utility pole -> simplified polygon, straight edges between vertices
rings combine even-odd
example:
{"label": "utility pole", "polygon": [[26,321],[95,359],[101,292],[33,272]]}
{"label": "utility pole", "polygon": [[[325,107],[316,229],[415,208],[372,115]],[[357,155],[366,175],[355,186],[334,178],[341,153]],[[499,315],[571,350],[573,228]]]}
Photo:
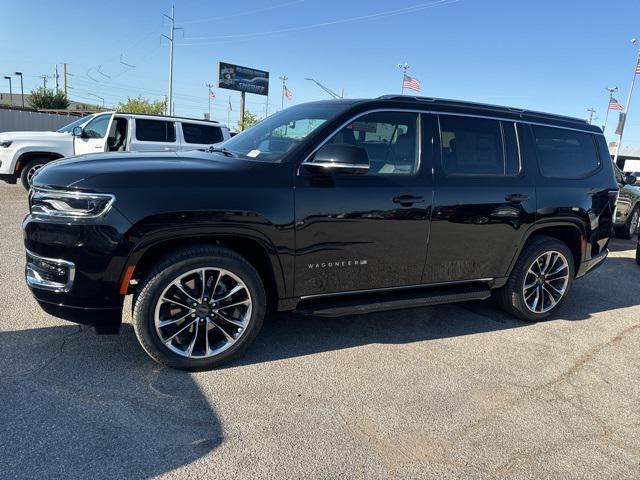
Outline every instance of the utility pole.
{"label": "utility pole", "polygon": [[410,68],[410,66],[407,62],[398,64],[398,66],[403,72],[401,88],[401,94],[404,95],[404,83],[406,75],[406,71]]}
{"label": "utility pole", "polygon": [[[618,157],[621,146],[624,129],[628,114],[635,83],[636,77],[639,72],[640,66],[640,48],[638,48],[638,52],[636,56],[636,62],[634,66],[634,71],[632,80],[625,109],[620,127],[619,137],[615,152],[614,161],[617,164]],[[630,40],[634,46],[639,47],[638,39],[634,38]]]}
{"label": "utility pole", "polygon": [[21,95],[21,104],[24,109],[24,97],[23,78],[23,73],[21,72],[14,72],[15,75],[20,77]]}
{"label": "utility pole", "polygon": [[212,83],[208,83],[204,85],[208,87],[208,107],[209,119],[212,120],[211,113],[211,106],[212,94],[212,90],[211,90],[214,85]]}
{"label": "utility pole", "polygon": [[591,125],[592,123],[593,125],[594,115],[596,111],[593,107],[588,109],[587,108],[587,112],[589,113],[588,123]]}
{"label": "utility pole", "polygon": [[43,81],[43,87],[46,91],[47,86],[47,82],[48,76],[46,75],[41,75],[40,77]]}
{"label": "utility pole", "polygon": [[243,91],[241,91],[240,106],[240,121],[241,131],[244,131],[245,127],[245,97],[246,93]]}
{"label": "utility pole", "polygon": [[59,89],[59,81],[58,64],[55,64],[54,78],[55,80],[55,92],[58,93]]}
{"label": "utility pole", "polygon": [[64,63],[63,65],[64,85],[64,91],[65,97],[68,97],[68,90],[67,71],[67,63]]}
{"label": "utility pole", "polygon": [[278,78],[283,81],[282,82],[281,101],[281,110],[284,109],[284,98],[285,94],[286,82],[288,80],[288,76],[284,75],[283,75]]}
{"label": "utility pole", "polygon": [[174,36],[175,30],[182,29],[175,27],[175,6],[172,6],[171,12],[171,16],[164,14],[163,15],[170,20],[170,35],[168,36],[162,34],[162,36],[169,40],[170,44],[169,69],[169,85],[168,104],[167,111],[168,115],[173,115],[173,69],[174,47]]}

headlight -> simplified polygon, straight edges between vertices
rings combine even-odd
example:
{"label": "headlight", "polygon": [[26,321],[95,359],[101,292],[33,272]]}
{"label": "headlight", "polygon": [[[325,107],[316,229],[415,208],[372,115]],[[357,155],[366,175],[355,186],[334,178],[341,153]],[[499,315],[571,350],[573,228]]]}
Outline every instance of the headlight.
{"label": "headlight", "polygon": [[30,194],[30,212],[35,215],[77,219],[86,218],[95,218],[106,214],[109,210],[115,200],[115,196],[110,194],[104,194],[64,191],[47,190],[36,188],[32,188]]}
{"label": "headlight", "polygon": [[12,143],[12,141],[10,140],[4,140],[0,141],[0,147],[4,148],[8,148]]}

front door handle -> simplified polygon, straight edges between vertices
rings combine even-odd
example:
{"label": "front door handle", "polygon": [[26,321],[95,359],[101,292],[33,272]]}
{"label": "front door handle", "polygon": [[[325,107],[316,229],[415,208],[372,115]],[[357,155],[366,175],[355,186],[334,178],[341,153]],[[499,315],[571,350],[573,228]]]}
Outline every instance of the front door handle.
{"label": "front door handle", "polygon": [[505,200],[514,203],[521,203],[529,199],[529,195],[525,194],[513,193],[515,194],[510,194],[506,195]]}
{"label": "front door handle", "polygon": [[409,207],[416,203],[424,202],[424,197],[420,196],[406,195],[402,195],[393,198],[393,202],[400,205],[404,207]]}

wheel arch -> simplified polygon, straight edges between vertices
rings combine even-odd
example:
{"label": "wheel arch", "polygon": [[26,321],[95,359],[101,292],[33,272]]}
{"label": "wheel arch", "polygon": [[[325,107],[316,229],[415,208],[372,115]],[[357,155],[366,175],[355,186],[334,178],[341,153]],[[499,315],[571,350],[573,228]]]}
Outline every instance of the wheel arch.
{"label": "wheel arch", "polygon": [[573,254],[574,266],[574,275],[578,272],[580,264],[585,260],[586,244],[586,236],[583,228],[574,222],[555,222],[535,225],[527,231],[511,263],[507,276],[511,274],[514,266],[527,244],[533,237],[542,236],[547,236],[561,241],[566,244]]}
{"label": "wheel arch", "polygon": [[64,158],[64,155],[57,152],[45,151],[27,151],[20,154],[17,159],[15,164],[14,171],[16,174],[20,174],[25,165],[32,160],[37,159],[45,159],[48,161],[52,161]]}
{"label": "wheel arch", "polygon": [[[121,293],[135,293],[135,290],[124,289],[131,279],[139,281],[144,277],[149,268],[171,252],[181,248],[199,245],[213,245],[225,247],[237,253],[246,259],[256,270],[262,279],[267,297],[268,308],[276,308],[279,298],[285,297],[285,283],[283,269],[276,251],[272,244],[259,236],[248,233],[217,231],[211,231],[206,233],[191,231],[187,228],[182,230],[180,235],[176,236],[175,231],[163,232],[154,232],[153,239],[143,238],[135,246],[126,262],[120,278]],[[133,274],[128,273],[133,266]]]}

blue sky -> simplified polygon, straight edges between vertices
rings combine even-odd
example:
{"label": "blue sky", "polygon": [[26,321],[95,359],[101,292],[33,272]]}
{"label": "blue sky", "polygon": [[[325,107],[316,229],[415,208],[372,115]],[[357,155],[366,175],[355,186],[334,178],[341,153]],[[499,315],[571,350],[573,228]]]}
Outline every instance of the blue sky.
{"label": "blue sky", "polygon": [[[598,125],[604,122],[608,99],[606,85],[619,86],[618,100],[625,104],[637,51],[628,40],[640,34],[640,2],[633,0],[430,0],[286,0],[229,2],[194,0],[158,0],[97,2],[93,4],[72,0],[61,2],[1,0],[0,73],[24,72],[26,91],[42,84],[41,74],[53,75],[54,64],[69,63],[69,97],[99,103],[90,93],[104,97],[108,106],[138,94],[156,100],[168,91],[168,45],[160,36],[169,30],[163,16],[175,2],[177,26],[185,28],[176,33],[174,87],[176,114],[200,117],[207,109],[207,82],[215,82],[218,60],[268,70],[271,75],[270,112],[280,108],[280,88],[277,77],[285,73],[294,98],[285,105],[326,98],[325,94],[304,77],[313,77],[337,92],[344,88],[347,97],[367,97],[399,92],[401,76],[397,63],[411,63],[409,73],[422,81],[422,95],[495,103],[585,117],[587,108],[595,107]],[[232,122],[237,121],[239,101],[238,93],[215,88],[214,118],[226,121],[228,96],[233,103]],[[640,84],[632,106],[624,143],[640,146]],[[263,116],[266,108],[265,97],[247,95],[248,110]],[[612,133],[618,113],[611,112],[608,133]],[[131,69],[119,62],[123,61],[137,67]],[[0,90],[9,90],[5,79]]]}

